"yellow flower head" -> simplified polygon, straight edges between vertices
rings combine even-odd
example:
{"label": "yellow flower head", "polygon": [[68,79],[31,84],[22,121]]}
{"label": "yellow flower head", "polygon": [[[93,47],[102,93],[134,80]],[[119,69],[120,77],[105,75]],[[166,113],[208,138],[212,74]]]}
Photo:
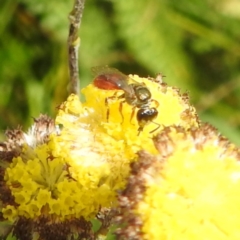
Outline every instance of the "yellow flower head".
{"label": "yellow flower head", "polygon": [[[151,138],[162,130],[163,126],[180,125],[185,129],[198,125],[198,120],[194,108],[189,105],[187,96],[180,94],[178,90],[170,87],[163,83],[156,83],[155,79],[141,78],[135,75],[131,75],[125,89],[107,90],[101,89],[91,84],[83,90],[87,101],[83,105],[75,95],[70,95],[66,102],[59,107],[59,112],[55,123],[60,128],[55,128],[55,125],[48,128],[49,123],[37,128],[31,128],[28,135],[23,134],[23,141],[17,145],[18,152],[14,152],[13,157],[2,174],[6,183],[6,190],[12,201],[4,201],[1,210],[4,218],[13,221],[19,217],[21,218],[20,225],[27,219],[33,219],[35,223],[42,222],[54,223],[57,230],[57,223],[64,223],[78,219],[83,219],[88,221],[103,209],[108,209],[117,205],[116,192],[124,188],[129,173],[130,163],[134,161],[139,150],[144,149],[153,154],[157,153]],[[148,100],[141,104],[134,96],[145,98],[147,93]],[[148,116],[149,110],[153,110],[158,114],[153,118]],[[128,84],[133,84],[130,88]]]}
{"label": "yellow flower head", "polygon": [[203,239],[236,240],[240,238],[240,223],[239,219],[240,215],[239,203],[240,199],[240,194],[238,194],[240,187],[240,175],[239,150],[218,134],[214,128],[208,125],[205,125],[198,129],[191,129],[187,131],[179,127],[167,127],[158,135],[154,139],[155,145],[159,152],[157,156],[150,155],[141,151],[139,161],[134,164],[132,168],[132,174],[127,188],[120,197],[120,203],[130,214],[121,217],[123,222],[129,222],[128,227],[118,234],[127,237],[134,234],[140,238],[137,239],[170,239],[174,240],[185,239],[198,240]]}
{"label": "yellow flower head", "polygon": [[179,125],[185,128],[188,128],[192,126],[198,126],[198,118],[194,108],[189,105],[188,98],[186,94],[181,95],[178,89],[168,86],[164,83],[158,83],[154,78],[141,78],[136,75],[128,75],[126,81],[133,86],[141,86],[150,91],[151,95],[147,105],[148,105],[147,109],[151,109],[155,108],[157,111],[157,116],[153,120],[139,121],[137,120],[137,116],[142,107],[146,109],[145,105],[131,104],[127,103],[130,101],[131,95],[137,95],[141,97],[141,89],[136,88],[134,91],[124,86],[123,89],[108,90],[100,89],[92,84],[88,85],[83,91],[85,95],[86,99],[85,107],[92,108],[95,110],[95,116],[98,120],[98,124],[106,134],[113,137],[117,141],[123,141],[126,147],[126,151],[129,152],[130,156],[135,156],[136,152],[142,149],[147,149],[149,152],[156,153],[156,151],[152,144],[151,137],[161,131],[164,126]]}
{"label": "yellow flower head", "polygon": [[[134,160],[136,152],[140,149],[145,148],[152,153],[156,153],[155,147],[150,138],[155,132],[150,133],[152,129],[156,128],[156,124],[161,126],[156,132],[161,129],[162,125],[181,124],[186,128],[192,125],[197,126],[198,122],[194,109],[189,106],[185,96],[181,96],[177,90],[166,86],[165,84],[159,84],[149,79],[142,79],[136,76],[132,76],[137,83],[142,86],[148,88],[152,95],[151,106],[160,105],[156,107],[159,112],[158,117],[154,120],[156,123],[150,122],[138,136],[138,123],[134,114],[131,121],[130,120],[133,111],[133,107],[126,103],[122,103],[122,112],[119,111],[119,106],[124,99],[119,97],[124,91],[114,91],[99,89],[91,84],[83,90],[86,97],[86,103],[81,104],[77,96],[71,95],[66,102],[60,106],[56,122],[61,128],[61,133],[56,135],[52,135],[49,142],[54,156],[61,156],[67,165],[71,178],[77,182],[81,191],[80,199],[84,202],[85,211],[82,215],[86,218],[97,213],[100,207],[110,207],[116,204],[116,190],[123,189],[127,177],[129,173],[129,165]],[[109,120],[106,115],[109,110]],[[107,97],[109,101],[108,106],[106,102]],[[170,111],[170,104],[174,110]],[[135,112],[140,109],[136,107]],[[116,94],[112,99],[115,92]]]}
{"label": "yellow flower head", "polygon": [[[28,133],[24,133],[19,129],[7,132],[8,140],[2,144],[5,150],[1,152],[1,166],[0,177],[1,181],[0,190],[0,206],[1,220],[7,220],[13,224],[13,233],[17,239],[58,239],[63,238],[67,239],[77,235],[80,239],[88,239],[92,234],[91,223],[87,221],[98,212],[102,202],[92,197],[90,184],[84,185],[83,180],[81,183],[74,179],[70,171],[70,165],[66,161],[67,159],[58,154],[59,146],[56,146],[54,140],[59,134],[59,129],[54,127],[53,121],[45,115],[41,115],[35,122]],[[99,199],[101,199],[101,195],[105,193],[103,187],[99,186],[102,191],[94,194],[98,194]]]}

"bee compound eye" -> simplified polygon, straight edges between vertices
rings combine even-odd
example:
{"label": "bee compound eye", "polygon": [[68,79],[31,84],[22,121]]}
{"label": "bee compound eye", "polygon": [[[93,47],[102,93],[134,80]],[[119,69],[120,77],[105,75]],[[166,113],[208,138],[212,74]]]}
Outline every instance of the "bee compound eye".
{"label": "bee compound eye", "polygon": [[135,93],[139,101],[144,102],[146,102],[151,99],[151,93],[147,87],[139,85],[135,86]]}

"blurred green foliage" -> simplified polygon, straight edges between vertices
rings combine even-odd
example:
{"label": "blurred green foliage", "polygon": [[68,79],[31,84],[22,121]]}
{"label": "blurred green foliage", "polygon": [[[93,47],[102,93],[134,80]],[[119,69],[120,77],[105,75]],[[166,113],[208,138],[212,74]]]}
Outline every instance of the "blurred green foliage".
{"label": "blurred green foliage", "polygon": [[[192,104],[196,106],[202,120],[210,122],[233,141],[240,144],[240,116],[239,112],[240,104],[240,1],[234,0],[197,0],[193,1],[185,0],[180,1],[174,0],[153,0],[143,1],[133,0],[129,1],[119,0],[106,1],[100,0],[86,0],[80,33],[81,41],[79,65],[80,69],[81,86],[84,86],[92,80],[90,68],[97,65],[108,65],[116,67],[127,74],[134,73],[144,76],[154,76],[160,72],[167,76],[165,80],[168,84],[181,88],[183,92],[189,92]],[[69,21],[67,17],[72,8],[73,1],[57,0],[43,0],[39,1],[25,0],[9,0],[0,2],[0,119],[1,136],[7,127],[13,128],[20,124],[26,128],[32,122],[31,117],[35,117],[42,113],[46,113],[52,116],[56,114],[57,106],[67,98],[68,73],[67,42]]]}

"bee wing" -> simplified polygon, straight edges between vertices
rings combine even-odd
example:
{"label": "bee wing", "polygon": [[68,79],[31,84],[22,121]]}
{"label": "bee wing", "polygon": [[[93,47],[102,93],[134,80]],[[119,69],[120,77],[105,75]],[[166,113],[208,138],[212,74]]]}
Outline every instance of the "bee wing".
{"label": "bee wing", "polygon": [[135,80],[131,77],[127,76],[129,80],[127,80],[132,82],[130,83],[138,84],[136,85],[142,84],[146,85],[144,83],[140,83]]}
{"label": "bee wing", "polygon": [[107,67],[108,68],[107,64],[106,66],[95,66],[91,68],[91,71],[93,75],[98,75],[105,71],[106,71]]}
{"label": "bee wing", "polygon": [[107,65],[103,66],[95,66],[91,68],[91,72],[95,75],[106,74],[120,74],[118,75],[125,77],[125,78],[128,77],[117,69],[113,68],[112,68]]}
{"label": "bee wing", "polygon": [[103,66],[95,66],[91,68],[91,72],[96,76],[96,75],[107,74],[117,74],[122,77],[121,78],[126,80],[128,82],[130,79],[131,81],[131,83],[139,84],[140,83],[136,81],[132,78],[127,75],[126,75],[117,69],[116,68],[112,68],[107,65]]}

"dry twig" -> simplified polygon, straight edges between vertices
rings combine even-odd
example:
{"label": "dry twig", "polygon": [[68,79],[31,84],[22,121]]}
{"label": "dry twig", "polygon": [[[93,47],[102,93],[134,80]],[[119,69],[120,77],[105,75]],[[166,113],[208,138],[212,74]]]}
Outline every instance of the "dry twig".
{"label": "dry twig", "polygon": [[69,92],[72,93],[79,95],[80,83],[79,75],[78,58],[78,51],[80,44],[80,39],[78,35],[78,31],[81,23],[81,20],[83,12],[85,0],[75,0],[75,2],[72,10],[69,15],[70,27],[69,27],[68,48],[69,63],[70,81],[70,87]]}

